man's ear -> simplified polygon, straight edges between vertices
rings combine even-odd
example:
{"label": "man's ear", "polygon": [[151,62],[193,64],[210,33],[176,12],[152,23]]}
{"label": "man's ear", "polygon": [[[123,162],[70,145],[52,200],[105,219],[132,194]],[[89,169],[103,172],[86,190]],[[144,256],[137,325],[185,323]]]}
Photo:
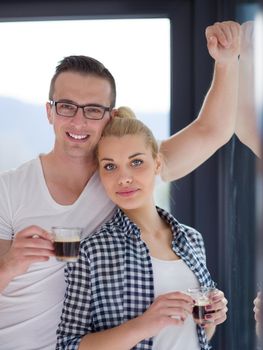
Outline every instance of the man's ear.
{"label": "man's ear", "polygon": [[49,125],[50,123],[52,126],[53,122],[53,117],[51,111],[52,107],[50,103],[48,101],[46,104],[46,109],[47,117],[49,121]]}

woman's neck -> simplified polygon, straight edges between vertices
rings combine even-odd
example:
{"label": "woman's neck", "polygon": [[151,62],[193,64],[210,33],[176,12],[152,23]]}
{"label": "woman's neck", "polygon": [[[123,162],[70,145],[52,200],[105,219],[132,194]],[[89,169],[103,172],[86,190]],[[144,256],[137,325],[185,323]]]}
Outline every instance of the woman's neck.
{"label": "woman's neck", "polygon": [[123,210],[130,220],[134,222],[138,227],[143,235],[148,235],[148,234],[152,235],[159,232],[163,230],[168,226],[166,222],[160,217],[156,208],[154,204],[151,205],[143,208],[140,208],[129,210]]}

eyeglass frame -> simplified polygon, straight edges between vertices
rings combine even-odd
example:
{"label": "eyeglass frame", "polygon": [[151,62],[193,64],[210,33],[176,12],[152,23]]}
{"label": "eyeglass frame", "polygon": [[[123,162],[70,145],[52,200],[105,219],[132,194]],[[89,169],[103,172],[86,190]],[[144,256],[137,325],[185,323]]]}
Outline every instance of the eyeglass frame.
{"label": "eyeglass frame", "polygon": [[[62,100],[54,101],[56,100],[49,100],[49,104],[52,106],[56,106],[55,107],[56,114],[65,118],[74,118],[77,113],[79,108],[81,107],[84,118],[92,120],[101,120],[103,119],[106,112],[110,112],[112,109],[112,107],[106,107],[102,105],[98,104],[90,104],[80,105],[74,102]],[[57,108],[57,104],[59,103],[65,103],[77,107],[74,114],[71,116],[66,116],[59,113],[58,114]],[[91,118],[86,116],[84,110],[85,107],[98,107],[104,109],[104,111],[101,117],[102,118]]]}

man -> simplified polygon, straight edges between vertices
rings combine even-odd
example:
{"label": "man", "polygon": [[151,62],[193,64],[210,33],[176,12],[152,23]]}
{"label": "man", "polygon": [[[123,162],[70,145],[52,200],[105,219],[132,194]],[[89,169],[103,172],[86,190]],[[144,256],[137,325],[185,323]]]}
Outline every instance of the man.
{"label": "man", "polygon": [[[98,177],[94,155],[94,150],[105,125],[114,114],[115,94],[115,82],[109,71],[100,63],[93,59],[81,56],[71,56],[63,60],[57,68],[50,87],[49,101],[46,106],[49,123],[53,125],[55,136],[55,143],[52,151],[25,164],[16,170],[2,174],[0,178],[0,292],[0,330],[1,348],[7,350],[15,349],[24,350],[53,350],[56,342],[56,329],[59,321],[65,289],[63,270],[65,266],[53,258],[53,249],[52,240],[49,233],[51,226],[83,226],[86,236],[111,216],[114,206],[106,196]],[[223,22],[207,28],[206,35],[210,54],[215,60],[215,72],[213,81],[198,118],[190,125],[161,144],[161,150],[166,161],[162,176],[166,180],[170,181],[181,177],[193,170],[210,156],[231,137],[234,131],[237,94],[239,39],[240,26],[233,22]]]}

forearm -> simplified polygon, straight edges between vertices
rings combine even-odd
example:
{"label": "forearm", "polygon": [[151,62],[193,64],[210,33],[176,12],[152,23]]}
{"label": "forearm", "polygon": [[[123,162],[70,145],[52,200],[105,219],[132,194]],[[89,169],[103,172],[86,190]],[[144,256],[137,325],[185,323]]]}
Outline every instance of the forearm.
{"label": "forearm", "polygon": [[236,56],[236,59],[224,64],[215,63],[215,65],[213,81],[205,99],[201,110],[197,119],[184,129],[179,132],[168,139],[162,142],[160,150],[164,158],[164,165],[162,174],[162,178],[167,181],[172,181],[184,176],[192,171],[209,158],[214,152],[228,141],[234,133],[236,121],[237,98],[238,82],[238,61]]}
{"label": "forearm", "polygon": [[6,265],[5,266],[4,259],[2,258],[0,258],[0,293],[5,289],[14,277],[10,272]]}
{"label": "forearm", "polygon": [[237,56],[236,59],[224,64],[219,63],[215,63],[214,75],[211,87],[205,99],[204,103],[197,120],[201,128],[203,128],[205,133],[208,133],[210,139],[215,137],[214,146],[219,147],[228,141],[232,136],[235,130],[238,95],[239,69]]}
{"label": "forearm", "polygon": [[5,257],[11,245],[11,241],[5,240],[0,240],[0,292],[1,292],[7,287],[10,282],[14,277],[9,268]]}
{"label": "forearm", "polygon": [[128,350],[132,348],[137,344],[148,336],[143,325],[139,317],[137,317],[118,326],[101,332],[89,334],[83,337],[81,341],[79,346],[79,350]]}

